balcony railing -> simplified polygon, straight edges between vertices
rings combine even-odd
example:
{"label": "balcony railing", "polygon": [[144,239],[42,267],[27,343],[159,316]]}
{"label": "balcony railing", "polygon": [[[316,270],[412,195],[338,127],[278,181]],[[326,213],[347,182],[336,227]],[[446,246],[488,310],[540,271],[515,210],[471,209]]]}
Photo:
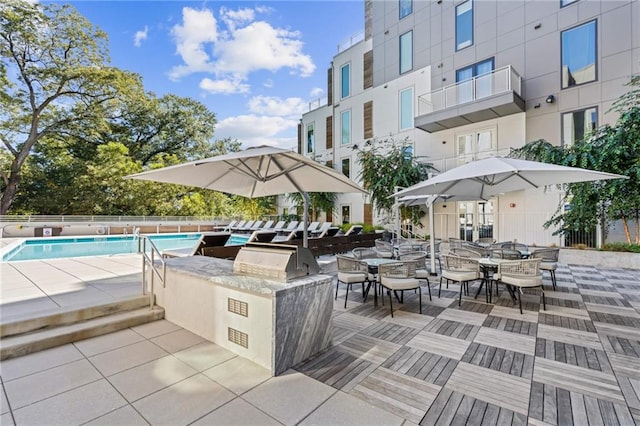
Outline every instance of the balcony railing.
{"label": "balcony railing", "polygon": [[423,115],[468,103],[473,102],[496,95],[505,93],[514,92],[522,97],[522,78],[510,65],[491,72],[474,77],[470,79],[447,86],[432,92],[418,97],[419,109],[419,115]]}
{"label": "balcony railing", "polygon": [[321,97],[323,98],[318,98],[309,102],[308,105],[308,112],[319,108],[327,105],[328,101],[328,97]]}
{"label": "balcony railing", "polygon": [[357,43],[363,40],[365,35],[364,30],[358,32],[353,34],[339,44],[337,46],[337,53],[339,53],[345,50],[346,50]]}

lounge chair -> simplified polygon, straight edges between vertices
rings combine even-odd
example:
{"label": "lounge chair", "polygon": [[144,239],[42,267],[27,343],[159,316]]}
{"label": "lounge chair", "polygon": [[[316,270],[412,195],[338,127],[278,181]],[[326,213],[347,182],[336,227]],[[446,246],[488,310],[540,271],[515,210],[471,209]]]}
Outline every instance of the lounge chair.
{"label": "lounge chair", "polygon": [[291,231],[286,235],[279,235],[275,237],[272,241],[275,242],[286,242],[296,240],[303,239],[304,231],[302,230],[295,229]]}
{"label": "lounge chair", "polygon": [[235,220],[233,220],[224,226],[216,226],[214,227],[214,231],[221,232],[230,232],[233,227],[239,222]]}
{"label": "lounge chair", "polygon": [[252,225],[247,231],[253,231],[258,230],[263,228],[263,225],[264,221],[260,220],[256,220]]}
{"label": "lounge chair", "polygon": [[314,238],[332,237],[336,235],[340,230],[340,228],[336,226],[331,226],[327,228],[326,228],[321,232],[318,234],[314,235],[313,239]]}
{"label": "lounge chair", "polygon": [[289,235],[292,231],[297,230],[297,229],[299,222],[297,221],[291,221],[287,226],[287,227],[282,229],[279,231],[278,231],[280,234]]}
{"label": "lounge chair", "polygon": [[231,236],[231,233],[225,232],[214,232],[212,233],[203,233],[200,238],[194,246],[195,247],[189,248],[166,250],[162,251],[162,257],[179,257],[199,255],[204,255],[204,249],[210,247],[221,247],[225,245]]}
{"label": "lounge chair", "polygon": [[353,235],[357,235],[361,233],[363,229],[364,228],[360,225],[352,225],[350,229],[345,232],[345,236]]}
{"label": "lounge chair", "polygon": [[259,242],[263,243],[272,242],[275,237],[278,234],[274,231],[264,230],[254,230],[251,235],[247,241],[247,243],[252,242]]}
{"label": "lounge chair", "polygon": [[247,222],[246,220],[241,220],[241,221],[236,223],[235,225],[231,226],[228,227],[228,230],[232,232],[237,230],[243,228]]}
{"label": "lounge chair", "polygon": [[285,227],[286,221],[281,221],[278,221],[272,229],[277,232],[283,231]]}
{"label": "lounge chair", "polygon": [[246,222],[244,226],[243,227],[239,227],[233,231],[240,233],[246,233],[251,232],[253,226],[255,222],[256,221],[251,220],[247,222]]}
{"label": "lounge chair", "polygon": [[260,229],[265,230],[275,230],[273,229],[274,221],[272,220],[268,220],[268,221],[264,223]]}

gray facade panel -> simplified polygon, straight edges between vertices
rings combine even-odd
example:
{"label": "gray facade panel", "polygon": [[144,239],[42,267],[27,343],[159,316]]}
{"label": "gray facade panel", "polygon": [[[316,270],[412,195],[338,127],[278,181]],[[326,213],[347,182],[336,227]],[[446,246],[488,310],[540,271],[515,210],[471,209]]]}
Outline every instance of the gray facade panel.
{"label": "gray facade panel", "polygon": [[559,70],[560,66],[560,52],[559,37],[557,33],[553,33],[536,39],[531,41],[526,44],[526,69],[524,72],[525,79],[538,77],[546,74],[554,70]]}
{"label": "gray facade panel", "polygon": [[625,77],[629,78],[633,72],[632,56],[630,51],[626,51],[624,52],[602,58],[601,69],[601,79],[603,82],[621,77]]}
{"label": "gray facade panel", "polygon": [[[601,55],[604,57],[621,52],[630,50],[632,46],[632,38],[630,37],[632,25],[632,8],[630,4],[623,7],[618,8],[604,14],[598,21],[601,45]],[[636,16],[635,26],[640,26],[640,22]]]}
{"label": "gray facade panel", "polygon": [[[498,16],[497,23],[497,32],[498,36],[505,35],[517,29],[520,29],[524,27],[524,19],[525,9],[523,5],[513,9],[503,14]],[[501,3],[510,3],[508,2],[498,2]]]}

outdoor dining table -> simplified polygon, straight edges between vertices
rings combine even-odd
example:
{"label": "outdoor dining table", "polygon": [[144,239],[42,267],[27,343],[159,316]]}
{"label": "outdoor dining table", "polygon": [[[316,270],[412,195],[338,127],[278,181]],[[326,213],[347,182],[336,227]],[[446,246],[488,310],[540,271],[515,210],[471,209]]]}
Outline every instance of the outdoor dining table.
{"label": "outdoor dining table", "polygon": [[[493,280],[493,275],[498,269],[500,262],[510,261],[507,259],[492,258],[486,257],[476,258],[473,260],[477,260],[483,273],[483,278],[479,287],[475,295],[475,299],[479,295],[485,282],[488,284],[485,290],[487,303],[492,303],[491,285],[490,284]],[[515,296],[510,286],[506,285],[507,289],[511,297],[515,300]]]}
{"label": "outdoor dining table", "polygon": [[[364,259],[360,259],[361,261],[366,263],[368,267],[368,272],[372,274],[376,275],[376,280],[379,281],[378,271],[379,265],[383,264],[392,263],[396,263],[400,261],[396,259],[382,258],[366,258]],[[374,306],[377,307],[377,285],[374,285]]]}

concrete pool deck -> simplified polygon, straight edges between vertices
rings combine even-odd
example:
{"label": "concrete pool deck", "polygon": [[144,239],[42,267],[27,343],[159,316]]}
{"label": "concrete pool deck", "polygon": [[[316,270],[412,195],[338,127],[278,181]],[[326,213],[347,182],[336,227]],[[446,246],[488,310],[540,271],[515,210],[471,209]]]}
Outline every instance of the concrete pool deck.
{"label": "concrete pool deck", "polygon": [[[357,288],[351,293],[345,310],[343,285],[334,306],[334,340],[330,350],[273,378],[262,368],[165,320],[158,321],[1,362],[0,425],[43,425],[230,424],[341,425],[483,424],[585,424],[640,424],[640,270],[560,264],[557,272],[559,288],[553,292],[546,274],[547,308],[544,312],[536,294],[526,294],[523,316],[503,292],[491,305],[467,295],[458,308],[458,286],[443,289],[442,298],[423,298],[423,315],[418,314],[417,295],[406,293],[404,305],[395,305],[395,318],[389,317],[389,305],[374,307],[371,299],[364,303]],[[136,295],[140,294],[140,259],[136,255],[98,257],[88,260],[73,259],[2,264],[2,290],[8,282],[16,291],[0,299],[2,312],[6,306],[28,316],[28,307],[50,309],[69,303],[92,303],[99,296],[107,300],[120,294],[119,285]],[[27,288],[35,297],[26,296]]]}

